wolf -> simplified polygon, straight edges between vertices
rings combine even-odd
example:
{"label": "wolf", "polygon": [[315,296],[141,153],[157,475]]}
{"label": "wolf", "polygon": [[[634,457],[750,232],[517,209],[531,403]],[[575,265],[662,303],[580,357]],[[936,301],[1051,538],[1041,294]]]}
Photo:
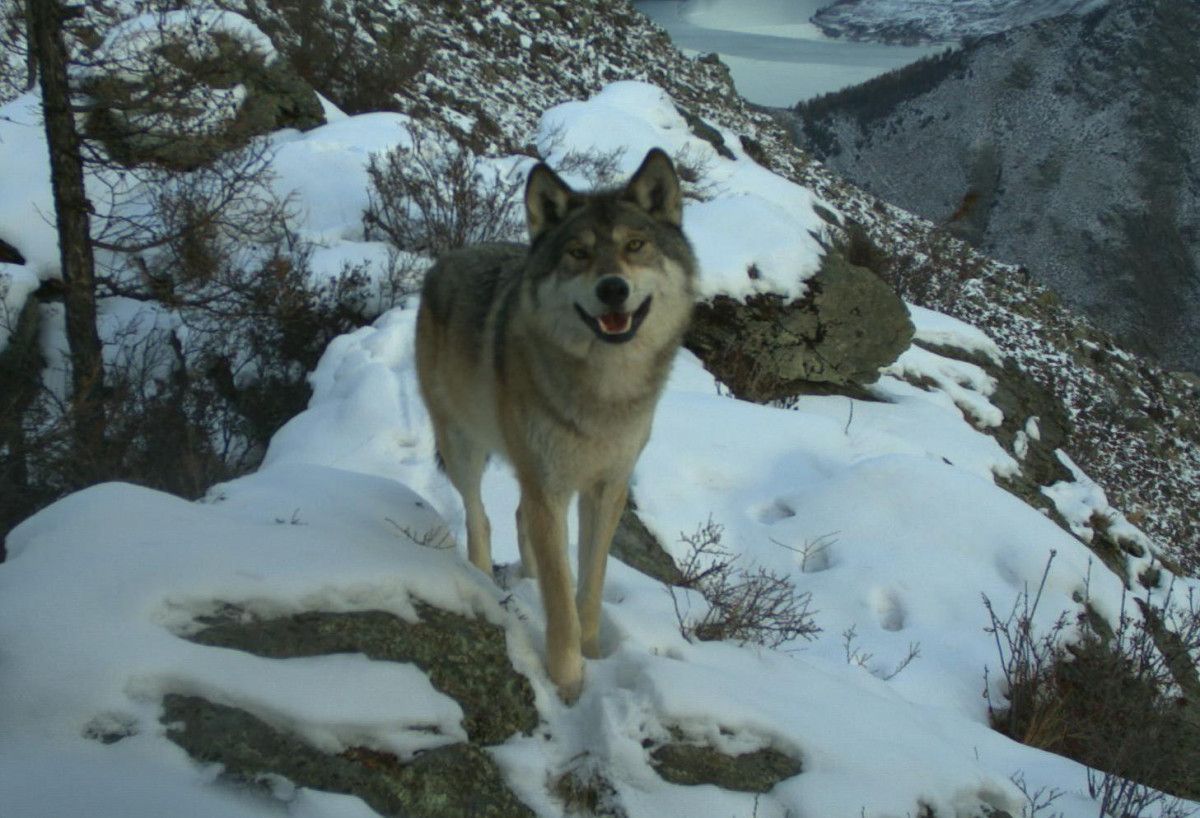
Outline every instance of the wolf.
{"label": "wolf", "polygon": [[[682,227],[683,197],[679,178],[669,157],[658,148],[651,150],[624,188],[576,192],[543,162],[528,175],[524,199],[529,245],[498,243],[469,246],[443,254],[426,276],[418,310],[415,346],[420,391],[431,419],[440,463],[464,502],[469,561],[491,576],[490,523],[482,503],[481,480],[489,455],[498,453],[512,466],[521,492],[515,523],[523,575],[537,578],[546,618],[547,671],[564,702],[574,702],[583,687],[583,657],[599,657],[599,621],[608,550],[627,498],[629,477],[650,433],[654,411],[692,314],[698,265]],[[567,513],[571,498],[578,495],[578,590],[575,594],[567,553]]]}

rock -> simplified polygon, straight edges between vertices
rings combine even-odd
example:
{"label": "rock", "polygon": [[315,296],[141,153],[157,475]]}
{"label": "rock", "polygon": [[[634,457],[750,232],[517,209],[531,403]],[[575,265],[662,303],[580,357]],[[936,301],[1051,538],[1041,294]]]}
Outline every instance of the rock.
{"label": "rock", "polygon": [[505,633],[501,627],[416,602],[420,622],[410,623],[383,611],[311,612],[264,620],[236,606],[224,606],[214,614],[197,620],[205,627],[185,637],[200,644],[236,649],[271,658],[299,657],[354,652],[379,661],[411,662],[427,673],[434,687],[459,702],[469,742],[423,751],[409,761],[368,747],[353,747],[336,754],[324,752],[242,710],[194,696],[165,695],[162,718],[168,737],[200,761],[221,764],[226,775],[253,782],[280,775],[296,785],[357,796],[383,815],[432,818],[528,818],[534,814],[513,795],[490,756],[480,746],[501,743],[517,731],[530,732],[539,723],[529,682],[513,669],[508,659]]}
{"label": "rock", "polygon": [[690,130],[694,135],[710,144],[721,157],[732,160],[737,158],[726,145],[723,135],[714,127],[692,112],[680,106],[676,106],[676,110],[685,120]]}
{"label": "rock", "polygon": [[652,763],[656,771],[663,779],[675,784],[688,785],[712,784],[725,789],[746,792],[765,793],[782,780],[800,774],[803,769],[799,761],[775,749],[767,748],[734,756],[724,754],[709,746],[679,742],[663,744],[651,753]]}
{"label": "rock", "polygon": [[187,638],[201,644],[238,649],[261,656],[279,658],[355,652],[376,660],[411,662],[427,673],[434,687],[457,701],[464,711],[463,726],[472,742],[485,745],[500,743],[516,732],[529,732],[539,723],[530,682],[514,670],[508,658],[505,635],[501,627],[417,603],[420,622],[412,624],[384,611],[336,612],[311,612],[261,621],[234,607],[206,621],[209,626]]}
{"label": "rock", "polygon": [[669,585],[679,585],[683,579],[681,571],[653,534],[649,531],[636,514],[636,505],[631,498],[619,521],[610,550],[612,556],[648,576]]}
{"label": "rock", "polygon": [[722,295],[697,306],[694,322],[684,344],[739,398],[760,402],[782,399],[805,391],[812,384],[853,387],[872,383],[879,378],[879,369],[893,362],[909,346],[914,330],[904,303],[884,281],[867,269],[848,263],[837,251],[827,252],[820,271],[808,282],[809,293],[791,302],[776,294],[755,294],[742,302]]}
{"label": "rock", "polygon": [[91,98],[90,112],[83,123],[86,136],[100,141],[111,158],[125,166],[154,165],[187,172],[210,162],[222,154],[246,146],[253,138],[285,127],[308,129],[324,123],[323,109],[315,92],[301,80],[284,60],[268,55],[241,33],[204,26],[165,25],[162,34],[151,39],[129,34],[127,48],[131,55],[118,62],[104,62],[81,77],[81,90]]}
{"label": "rock", "polygon": [[245,781],[261,781],[270,776],[283,776],[296,785],[358,796],[377,812],[389,816],[419,816],[429,818],[531,818],[535,813],[518,801],[506,785],[490,756],[472,744],[457,744],[426,751],[405,764],[391,754],[364,748],[352,748],[336,755],[324,753],[272,727],[246,711],[210,702],[200,697],[170,694],[164,697],[162,722],[167,726],[167,736],[198,760],[221,765],[226,776]]}
{"label": "rock", "polygon": [[0,238],[0,263],[4,263],[22,265],[26,263],[24,256],[12,245]]}

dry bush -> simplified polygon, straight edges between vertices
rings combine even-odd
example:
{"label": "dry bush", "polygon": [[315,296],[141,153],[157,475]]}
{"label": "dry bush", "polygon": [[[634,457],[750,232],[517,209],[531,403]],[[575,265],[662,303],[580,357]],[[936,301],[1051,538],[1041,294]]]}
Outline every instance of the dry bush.
{"label": "dry bush", "polygon": [[430,48],[421,32],[409,21],[388,12],[388,5],[350,0],[273,0],[269,3],[235,3],[235,10],[251,19],[279,48],[299,75],[312,87],[350,114],[398,110],[395,96],[407,88],[428,64]]}
{"label": "dry bush", "polygon": [[[37,301],[20,316],[3,316],[22,341],[0,365],[0,494],[5,498],[0,537],[22,519],[66,493],[103,480],[121,479],[191,498],[200,496],[210,485],[256,468],[273,432],[307,405],[311,390],[306,379],[331,339],[373,320],[388,298],[400,298],[415,284],[399,274],[379,284],[361,268],[348,268],[333,278],[316,278],[310,266],[310,249],[291,229],[285,204],[269,200],[264,176],[248,177],[227,211],[216,207],[221,194],[233,191],[208,172],[161,176],[161,183],[140,195],[159,206],[142,216],[109,223],[108,238],[136,252],[113,253],[97,283],[98,297],[121,305],[122,325],[105,329],[106,366],[97,406],[87,408],[106,419],[103,439],[86,448],[73,442],[71,404],[63,388],[70,361],[44,355],[36,344]],[[136,316],[130,306],[134,302],[144,305]],[[39,311],[57,309],[52,300]]]}
{"label": "dry bush", "polygon": [[[674,586],[668,585],[681,633],[688,641],[730,641],[776,648],[797,638],[812,639],[820,631],[810,610],[811,594],[798,592],[791,578],[760,567],[741,568],[736,565],[738,558],[724,549],[721,543],[722,527],[710,520],[691,535],[680,535],[690,550],[679,568],[683,578]],[[699,616],[693,616],[687,602],[687,595],[678,593],[679,588],[700,592],[708,605]]]}
{"label": "dry bush", "polygon": [[1046,632],[1036,634],[1032,625],[1053,555],[1053,551],[1036,593],[1021,593],[1007,616],[1000,616],[985,595],[984,600],[998,654],[1004,701],[994,701],[987,685],[989,713],[993,727],[1018,741],[1076,759],[1097,771],[1091,778],[1092,795],[1102,801],[1102,815],[1135,818],[1152,804],[1171,809],[1173,803],[1156,790],[1192,799],[1200,795],[1200,718],[1195,701],[1197,682],[1194,658],[1200,650],[1200,608],[1190,594],[1186,600],[1174,599],[1170,588],[1157,600],[1151,591],[1145,599],[1136,600],[1142,616],[1129,615],[1123,603],[1117,627],[1112,629],[1096,614],[1086,611],[1073,620],[1063,613]]}
{"label": "dry bush", "polygon": [[410,128],[411,144],[398,146],[385,154],[372,156],[367,167],[370,184],[368,205],[363,217],[366,238],[385,239],[400,251],[432,255],[473,243],[518,239],[523,229],[518,212],[519,192],[524,184],[524,178],[510,178],[444,134],[421,126]]}

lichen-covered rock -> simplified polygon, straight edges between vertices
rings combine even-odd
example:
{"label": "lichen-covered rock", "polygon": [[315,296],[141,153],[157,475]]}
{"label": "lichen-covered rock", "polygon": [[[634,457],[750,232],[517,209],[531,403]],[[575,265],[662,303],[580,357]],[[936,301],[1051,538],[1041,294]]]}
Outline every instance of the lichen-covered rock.
{"label": "lichen-covered rock", "polygon": [[287,734],[277,730],[244,710],[214,703],[195,696],[171,695],[164,697],[162,722],[167,725],[167,736],[198,760],[222,765],[225,775],[253,782],[273,775],[284,777],[299,786],[358,796],[381,815],[437,818],[532,818],[533,812],[513,796],[489,755],[472,744],[458,744],[427,751],[404,764],[391,754],[356,747],[336,755],[324,753]]}
{"label": "lichen-covered rock", "polygon": [[790,301],[776,294],[753,295],[743,302],[722,295],[699,305],[685,345],[699,356],[707,368],[741,398],[761,402],[788,397],[804,391],[807,384],[850,386],[874,383],[881,368],[893,362],[910,343],[914,329],[904,303],[886,283],[868,269],[850,264],[838,252],[828,252],[817,275],[810,279],[806,296]]}
{"label": "lichen-covered rock", "polygon": [[154,165],[174,170],[192,170],[249,143],[253,138],[288,126],[304,130],[324,123],[324,112],[316,94],[266,42],[243,19],[232,15],[210,19],[183,11],[166,16],[154,32],[135,25],[111,35],[102,59],[81,77],[81,90],[91,98],[90,112],[83,123],[86,136],[98,140],[112,159],[127,166]]}
{"label": "lichen-covered rock", "polygon": [[434,687],[457,701],[464,711],[463,726],[472,742],[483,745],[500,743],[516,732],[530,732],[539,721],[529,680],[514,670],[508,657],[504,630],[498,626],[417,603],[420,622],[410,623],[383,611],[335,612],[307,612],[290,616],[264,620],[248,617],[239,609],[229,609],[208,620],[208,626],[187,638],[202,644],[238,649],[264,657],[283,658],[354,652],[381,661],[412,662],[427,674]]}
{"label": "lichen-covered rock", "polygon": [[664,779],[675,784],[689,785],[712,784],[725,789],[746,792],[766,793],[780,781],[802,773],[802,766],[799,761],[773,748],[766,748],[737,755],[727,755],[710,746],[677,741],[661,745],[650,754],[655,771]]}

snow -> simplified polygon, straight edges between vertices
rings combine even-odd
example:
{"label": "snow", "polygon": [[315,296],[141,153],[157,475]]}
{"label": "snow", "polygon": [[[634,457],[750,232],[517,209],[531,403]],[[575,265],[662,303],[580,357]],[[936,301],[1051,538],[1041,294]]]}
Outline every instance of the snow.
{"label": "snow", "polygon": [[233,12],[210,8],[200,8],[140,14],[124,20],[109,28],[97,53],[99,59],[119,64],[126,63],[132,65],[147,59],[148,52],[152,52],[162,41],[164,32],[185,36],[190,48],[199,48],[205,56],[216,56],[213,35],[225,35],[234,37],[260,54],[269,62],[279,57],[270,39],[248,19]]}
{"label": "snow", "polygon": [[0,192],[0,237],[16,247],[26,259],[26,265],[0,264],[0,352],[7,346],[9,333],[26,298],[42,280],[57,274],[60,263],[49,176],[49,161],[41,118],[39,98],[33,94],[26,94],[0,107],[0,179],[5,180]]}
{"label": "snow", "polygon": [[[796,297],[804,294],[804,282],[818,271],[823,250],[812,232],[820,232],[825,225],[813,210],[814,203],[829,208],[809,190],[768,172],[745,154],[736,133],[723,133],[724,145],[736,158],[724,158],[710,143],[693,134],[669,97],[659,88],[639,81],[613,82],[589,100],[564,103],[546,112],[540,123],[538,145],[552,167],[570,153],[608,154],[620,150],[618,168],[625,176],[637,169],[649,148],[658,147],[701,168],[705,187],[704,200],[685,200],[684,219],[702,271],[699,288],[703,298],[721,294],[739,298],[765,291]],[[563,177],[572,185],[584,187],[585,179],[567,174]],[[734,243],[727,240],[729,234],[739,235],[744,240]],[[756,277],[748,274],[752,266],[758,268]]]}
{"label": "snow", "polygon": [[[436,467],[429,423],[417,391],[413,358],[414,303],[410,300],[373,323],[332,341],[313,374],[311,406],[275,434],[259,472],[215,487],[198,503],[125,484],[104,484],[70,495],[21,524],[8,538],[9,560],[0,568],[0,801],[13,816],[95,815],[360,816],[371,814],[358,800],[279,784],[268,794],[238,789],[170,743],[160,720],[164,693],[190,693],[239,707],[330,752],[361,745],[407,755],[463,736],[460,708],[413,666],[351,655],[274,660],[188,642],[198,618],[231,603],[265,618],[304,611],[384,610],[413,621],[415,599],[503,626],[510,659],[534,688],[541,726],[489,750],[517,795],[544,818],[563,813],[546,783],[571,768],[602,771],[631,818],[705,815],[818,816],[833,818],[914,814],[925,804],[940,816],[973,816],[983,804],[1020,816],[1026,803],[1010,776],[1067,793],[1053,808],[1069,818],[1095,815],[1081,765],[1015,744],[987,727],[983,669],[997,663],[981,593],[1003,608],[1047,575],[1034,627],[1045,628],[1084,599],[1110,620],[1120,612],[1124,585],[1076,538],[994,483],[1017,463],[985,430],[1003,419],[988,397],[995,385],[981,368],[913,346],[872,388],[874,400],[804,396],[786,410],[729,398],[691,353],[680,352],[631,487],[642,519],[674,557],[687,555],[683,538],[711,519],[740,566],[769,569],[811,595],[817,638],[775,650],[684,639],[666,588],[614,559],[605,592],[601,659],[588,661],[584,694],[571,708],[560,703],[543,669],[544,623],[535,582],[515,579],[503,590],[468,564],[462,550],[423,547],[406,534],[447,531],[463,543],[463,515],[455,492]],[[621,149],[620,172],[631,172],[651,145],[703,159],[712,191],[705,201],[688,200],[684,219],[700,257],[702,292],[745,295],[763,288],[798,295],[820,261],[812,192],[774,176],[748,159],[728,133],[729,160],[691,132],[663,92],[644,83],[616,83],[592,98],[547,110],[536,138],[558,158],[572,150]],[[304,235],[320,242],[323,270],[385,252],[360,232],[367,157],[407,138],[404,118],[375,114],[336,118],[319,129],[274,135],[276,188],[294,195]],[[676,730],[736,752],[768,746],[799,755],[804,771],[761,796],[663,782],[649,764],[646,745]],[[515,563],[516,485],[505,466],[495,463],[483,483],[498,563]],[[917,339],[998,357],[985,333],[939,314],[913,308]],[[1047,491],[1073,524],[1110,510],[1103,494],[1076,468],[1074,481]],[[32,192],[0,197],[1,231],[23,223]],[[116,726],[127,737],[105,746],[85,734]],[[495,158],[504,172],[524,172],[529,159]],[[1134,539],[1143,535],[1113,511],[1113,525]],[[705,602],[688,592],[681,610],[700,612]],[[1037,421],[1020,419],[1032,438]]]}

